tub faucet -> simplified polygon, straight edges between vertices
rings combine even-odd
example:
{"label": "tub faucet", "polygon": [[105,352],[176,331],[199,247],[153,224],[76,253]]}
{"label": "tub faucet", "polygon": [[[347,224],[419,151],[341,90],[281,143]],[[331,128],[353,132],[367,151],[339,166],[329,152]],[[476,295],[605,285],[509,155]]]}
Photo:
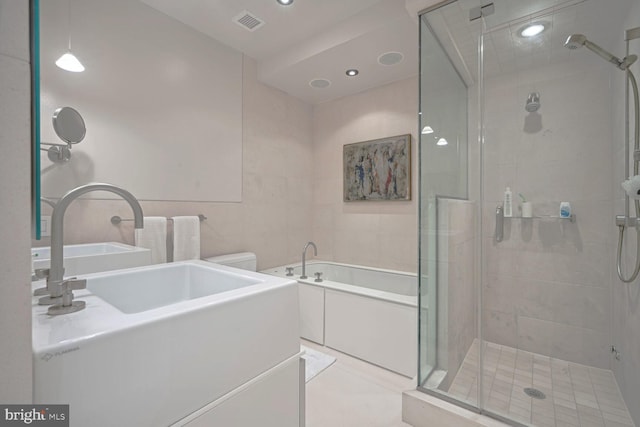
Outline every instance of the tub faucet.
{"label": "tub faucet", "polygon": [[300,277],[302,279],[307,279],[306,272],[306,252],[309,246],[312,246],[314,250],[314,255],[317,256],[317,249],[316,245],[312,242],[310,240],[304,247],[302,254],[302,273]]}
{"label": "tub faucet", "polygon": [[73,290],[86,288],[86,280],[79,280],[72,278],[64,280],[63,231],[64,217],[67,207],[76,199],[82,195],[94,191],[107,191],[117,194],[127,201],[133,210],[135,228],[143,228],[143,211],[137,199],[129,192],[112,184],[98,183],[92,183],[75,188],[63,196],[54,207],[51,219],[51,235],[50,268],[38,273],[47,278],[47,288],[49,295],[38,300],[40,305],[52,305],[47,312],[51,315],[65,314],[81,310],[85,307],[85,301],[73,301]]}

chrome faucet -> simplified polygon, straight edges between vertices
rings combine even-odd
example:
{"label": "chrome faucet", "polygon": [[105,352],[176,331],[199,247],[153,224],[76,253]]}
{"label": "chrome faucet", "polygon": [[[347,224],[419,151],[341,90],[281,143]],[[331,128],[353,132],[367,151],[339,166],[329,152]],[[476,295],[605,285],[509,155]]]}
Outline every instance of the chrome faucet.
{"label": "chrome faucet", "polygon": [[302,254],[302,273],[300,277],[302,279],[307,279],[306,272],[306,252],[309,246],[312,246],[314,250],[314,255],[317,256],[317,249],[316,245],[312,242],[310,240],[304,247]]}
{"label": "chrome faucet", "polygon": [[70,203],[82,195],[94,191],[106,191],[114,193],[120,196],[130,204],[134,214],[134,228],[143,228],[143,211],[137,199],[129,192],[112,184],[100,183],[91,183],[76,188],[70,191],[61,198],[53,209],[51,220],[51,232],[50,269],[38,272],[47,279],[47,289],[50,295],[39,299],[39,305],[52,305],[47,312],[52,315],[64,314],[82,310],[85,306],[85,301],[73,301],[73,290],[86,288],[86,280],[77,280],[73,277],[64,281],[63,248],[63,229],[65,212]]}

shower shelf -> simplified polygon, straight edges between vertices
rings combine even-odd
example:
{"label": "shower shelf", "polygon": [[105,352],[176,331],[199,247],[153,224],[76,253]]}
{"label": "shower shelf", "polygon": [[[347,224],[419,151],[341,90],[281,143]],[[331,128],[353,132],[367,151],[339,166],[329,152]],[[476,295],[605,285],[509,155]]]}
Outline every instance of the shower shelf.
{"label": "shower shelf", "polygon": [[567,220],[573,223],[576,221],[576,216],[577,215],[573,214],[569,217],[563,217],[551,215],[542,215],[530,217],[523,217],[519,216],[509,217],[505,217],[505,219],[516,219],[520,220],[535,219],[542,219],[542,220],[546,219]]}

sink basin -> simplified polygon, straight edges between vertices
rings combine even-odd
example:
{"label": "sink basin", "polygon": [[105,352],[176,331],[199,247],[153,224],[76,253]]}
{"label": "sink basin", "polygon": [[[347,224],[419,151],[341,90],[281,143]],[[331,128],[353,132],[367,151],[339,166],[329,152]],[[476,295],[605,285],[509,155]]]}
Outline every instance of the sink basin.
{"label": "sink basin", "polygon": [[[97,243],[72,245],[64,245],[64,258],[65,276],[72,276],[142,266],[151,264],[151,250],[114,242]],[[48,268],[50,264],[50,247],[39,247],[31,249],[32,256],[36,255],[34,259],[34,269]]]}
{"label": "sink basin", "polygon": [[211,265],[183,264],[172,263],[162,265],[157,268],[132,271],[125,270],[111,274],[91,278],[87,283],[87,289],[94,294],[124,313],[137,313],[177,303],[183,301],[195,299],[257,284],[264,281],[253,277],[211,269]]}
{"label": "sink basin", "polygon": [[[237,390],[249,390],[247,384],[261,384],[260,378],[300,354],[297,285],[295,281],[195,260],[85,275],[87,290],[75,291],[76,298],[86,302],[86,310],[60,316],[48,316],[45,307],[37,305],[37,298],[33,299],[33,331],[34,402],[45,404],[70,404],[71,426],[154,426],[183,425],[182,420],[206,408],[224,407]],[[285,386],[296,393],[299,389],[297,363],[288,370],[294,374]],[[262,400],[281,394],[269,389]],[[34,288],[42,285],[42,281],[33,284]]]}

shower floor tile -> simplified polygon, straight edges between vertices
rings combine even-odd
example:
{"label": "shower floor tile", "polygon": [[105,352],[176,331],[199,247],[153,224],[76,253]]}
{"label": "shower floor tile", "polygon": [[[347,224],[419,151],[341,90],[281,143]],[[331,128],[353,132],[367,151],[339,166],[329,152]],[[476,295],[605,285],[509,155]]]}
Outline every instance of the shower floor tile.
{"label": "shower floor tile", "polygon": [[[483,374],[487,409],[527,425],[558,427],[571,426],[581,427],[592,426],[612,427],[616,426],[635,427],[624,402],[615,379],[611,371],[573,363],[492,343],[484,343],[483,356],[485,369]],[[477,396],[478,384],[477,379],[479,342],[476,340],[470,348],[460,369],[448,391],[450,395],[477,406]],[[545,395],[543,399],[532,397],[523,390],[533,388],[532,394],[540,396],[539,391]]]}

